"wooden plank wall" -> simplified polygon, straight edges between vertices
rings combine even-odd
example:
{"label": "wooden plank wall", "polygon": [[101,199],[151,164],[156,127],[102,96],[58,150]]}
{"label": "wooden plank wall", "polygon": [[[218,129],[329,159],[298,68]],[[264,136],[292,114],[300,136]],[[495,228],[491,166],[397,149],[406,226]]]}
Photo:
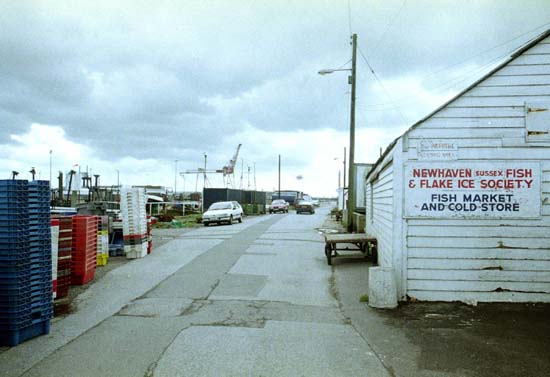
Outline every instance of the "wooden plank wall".
{"label": "wooden plank wall", "polygon": [[517,302],[532,301],[550,302],[550,144],[526,143],[525,115],[524,103],[529,102],[550,102],[550,39],[547,38],[444,108],[408,134],[408,158],[414,158],[418,141],[422,139],[447,139],[458,144],[458,161],[525,160],[540,160],[542,170],[542,218],[535,220],[422,220],[411,219],[407,221],[407,295],[423,300],[464,301],[513,301]]}
{"label": "wooden plank wall", "polygon": [[378,246],[378,264],[385,267],[392,267],[393,261],[393,247],[392,243],[393,237],[393,197],[394,193],[393,186],[393,165],[389,164],[379,172],[378,177],[372,184],[372,190],[370,182],[367,184],[365,196],[366,200],[366,231],[377,238]]}

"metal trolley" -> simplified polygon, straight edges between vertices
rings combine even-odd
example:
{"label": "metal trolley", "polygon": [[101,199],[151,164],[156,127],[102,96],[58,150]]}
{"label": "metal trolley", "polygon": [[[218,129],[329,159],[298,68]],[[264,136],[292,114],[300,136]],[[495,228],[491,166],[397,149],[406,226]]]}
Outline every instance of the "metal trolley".
{"label": "metal trolley", "polygon": [[364,254],[366,258],[370,258],[373,262],[377,263],[377,242],[376,238],[365,233],[356,233],[354,234],[325,234],[325,253],[327,260],[327,264],[331,266],[333,258],[341,256],[337,251],[351,251],[356,250]]}

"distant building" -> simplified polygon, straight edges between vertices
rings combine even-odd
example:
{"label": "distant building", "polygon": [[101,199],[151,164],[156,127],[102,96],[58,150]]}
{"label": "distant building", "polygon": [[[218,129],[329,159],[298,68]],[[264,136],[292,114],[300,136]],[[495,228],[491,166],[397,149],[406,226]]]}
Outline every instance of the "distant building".
{"label": "distant building", "polygon": [[302,191],[292,190],[281,190],[280,192],[275,190],[272,194],[272,200],[278,199],[282,199],[286,201],[291,204],[293,204],[294,203],[296,199],[302,198],[303,194],[303,192]]}

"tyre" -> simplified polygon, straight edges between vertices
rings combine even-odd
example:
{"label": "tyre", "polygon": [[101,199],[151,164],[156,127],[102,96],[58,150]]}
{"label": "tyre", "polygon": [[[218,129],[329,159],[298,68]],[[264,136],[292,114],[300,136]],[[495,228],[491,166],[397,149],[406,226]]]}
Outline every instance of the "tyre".
{"label": "tyre", "polygon": [[325,253],[327,260],[327,264],[330,265],[332,264],[332,260],[331,262],[332,256],[332,251],[331,247],[327,244],[325,247]]}
{"label": "tyre", "polygon": [[242,223],[242,215],[238,218],[238,222],[241,223]]}
{"label": "tyre", "polygon": [[233,223],[233,217],[231,214],[229,221],[229,225],[232,225]]}
{"label": "tyre", "polygon": [[209,225],[209,223],[207,222],[205,222],[203,223],[205,227],[208,227]]}

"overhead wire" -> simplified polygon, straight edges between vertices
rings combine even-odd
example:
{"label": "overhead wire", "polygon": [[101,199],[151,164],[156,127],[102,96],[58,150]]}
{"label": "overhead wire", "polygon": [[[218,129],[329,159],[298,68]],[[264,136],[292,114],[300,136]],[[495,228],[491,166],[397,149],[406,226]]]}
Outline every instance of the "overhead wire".
{"label": "overhead wire", "polygon": [[352,29],[351,12],[351,0],[348,0],[348,20],[349,34],[351,37],[352,33]]}
{"label": "overhead wire", "polygon": [[390,20],[380,37],[376,44],[374,46],[372,50],[373,55],[377,49],[387,33],[394,24],[399,17],[402,11],[406,4],[407,0],[403,0],[403,1],[397,12],[395,14]]}
{"label": "overhead wire", "polygon": [[484,54],[490,51],[494,50],[523,37],[526,35],[531,33],[546,26],[550,25],[550,22],[543,24],[538,26],[517,36],[498,45],[492,47],[488,49],[484,50],[461,61],[452,64],[430,73],[421,78],[424,79],[432,76],[436,74],[454,67]]}
{"label": "overhead wire", "polygon": [[[467,72],[463,75],[455,77],[436,86],[431,88],[426,89],[433,90],[439,89],[444,90],[452,88],[478,74],[504,58],[510,54],[507,53],[494,58],[485,64]],[[399,102],[402,105],[408,105],[420,102],[422,101],[418,99],[403,102],[403,100],[406,100],[411,97],[402,97],[396,100],[395,100],[393,104],[388,102],[375,104],[371,103],[364,104],[360,105],[368,108],[380,106],[394,105]],[[385,110],[389,110],[394,109],[394,107],[386,107]],[[373,111],[379,111],[382,109],[373,109]]]}
{"label": "overhead wire", "polygon": [[[358,47],[359,52],[361,56],[367,65],[370,71],[384,92],[386,96],[390,101],[393,105],[394,103],[389,93],[376,73],[371,65],[360,47]],[[403,114],[400,110],[399,108],[395,107],[395,109],[394,109],[399,115],[405,124],[409,123],[408,122]]]}
{"label": "overhead wire", "polygon": [[[427,87],[428,90],[442,89],[448,89],[453,87],[471,77],[473,73],[481,72],[482,71],[497,61],[501,60],[508,56],[518,48],[514,47],[513,49],[509,50],[505,53],[497,56],[493,58],[483,65],[475,68],[461,75],[454,77],[449,80],[432,87]],[[550,24],[550,22],[538,26],[498,45],[482,51],[463,60],[433,72],[420,78],[422,80],[456,66],[464,63],[472,59],[503,46],[522,37]],[[364,106],[376,106],[393,105],[389,103],[385,102],[383,103],[372,103],[364,104]],[[400,102],[410,97],[404,97],[393,101],[396,102]],[[405,103],[413,103],[419,101],[409,101]],[[459,80],[456,83],[452,83],[457,80]]]}

